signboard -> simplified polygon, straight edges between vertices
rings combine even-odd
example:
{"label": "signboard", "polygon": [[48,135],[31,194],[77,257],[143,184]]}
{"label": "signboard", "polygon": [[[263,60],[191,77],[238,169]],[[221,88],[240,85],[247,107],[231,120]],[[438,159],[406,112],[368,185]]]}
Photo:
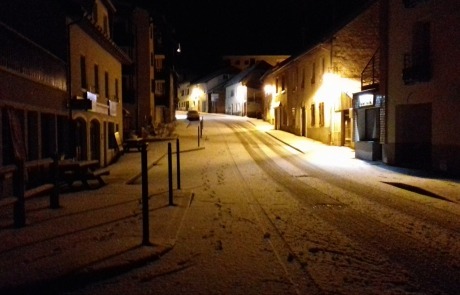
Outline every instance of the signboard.
{"label": "signboard", "polygon": [[362,94],[358,96],[359,100],[359,107],[372,106],[374,105],[374,95],[372,94]]}
{"label": "signboard", "polygon": [[90,110],[95,111],[97,110],[97,94],[93,93],[89,91],[87,91],[86,95],[88,100],[92,100],[91,101],[92,106]]}

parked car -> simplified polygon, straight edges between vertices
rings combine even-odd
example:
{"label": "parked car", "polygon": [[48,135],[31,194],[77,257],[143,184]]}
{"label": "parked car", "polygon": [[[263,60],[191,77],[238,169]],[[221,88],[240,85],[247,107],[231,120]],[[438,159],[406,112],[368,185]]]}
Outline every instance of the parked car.
{"label": "parked car", "polygon": [[192,121],[198,121],[200,120],[200,116],[197,110],[189,110],[187,113],[187,120]]}

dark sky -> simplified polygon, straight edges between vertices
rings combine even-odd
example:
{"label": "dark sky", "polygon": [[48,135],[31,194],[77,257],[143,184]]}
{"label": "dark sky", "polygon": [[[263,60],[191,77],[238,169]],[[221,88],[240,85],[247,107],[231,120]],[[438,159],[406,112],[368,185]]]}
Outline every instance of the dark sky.
{"label": "dark sky", "polygon": [[[181,43],[182,53],[180,58],[182,62],[195,68],[209,68],[213,66],[213,61],[224,55],[255,54],[274,54],[291,55],[299,52],[308,45],[320,39],[324,31],[328,31],[357,7],[368,1],[364,0],[264,0],[149,0],[145,0],[154,8],[155,12],[165,16],[168,23],[175,31],[176,39]],[[204,60],[212,61],[204,63]]]}

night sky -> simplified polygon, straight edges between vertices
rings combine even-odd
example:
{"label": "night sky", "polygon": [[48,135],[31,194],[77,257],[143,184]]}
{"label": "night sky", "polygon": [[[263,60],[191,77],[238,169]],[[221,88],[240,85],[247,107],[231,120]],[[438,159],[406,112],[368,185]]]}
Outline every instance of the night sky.
{"label": "night sky", "polygon": [[163,15],[170,27],[174,30],[176,39],[181,43],[182,51],[180,59],[183,66],[200,69],[213,68],[221,55],[255,54],[273,54],[290,55],[298,53],[310,45],[320,40],[324,33],[329,31],[359,6],[369,1],[365,0],[284,0],[279,1],[267,0],[233,0],[229,1],[215,0],[138,0],[146,2],[157,14]]}

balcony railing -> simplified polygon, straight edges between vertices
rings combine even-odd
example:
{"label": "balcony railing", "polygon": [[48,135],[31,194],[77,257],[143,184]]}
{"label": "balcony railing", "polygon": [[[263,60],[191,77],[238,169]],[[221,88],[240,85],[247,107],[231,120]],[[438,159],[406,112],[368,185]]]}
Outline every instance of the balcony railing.
{"label": "balcony railing", "polygon": [[366,90],[370,89],[377,88],[380,82],[380,51],[378,48],[364,69],[361,74],[361,90]]}
{"label": "balcony railing", "polygon": [[8,70],[19,74],[28,77],[28,78],[65,91],[67,89],[66,84],[66,68],[64,62],[46,50],[7,26],[0,22],[0,66]]}

